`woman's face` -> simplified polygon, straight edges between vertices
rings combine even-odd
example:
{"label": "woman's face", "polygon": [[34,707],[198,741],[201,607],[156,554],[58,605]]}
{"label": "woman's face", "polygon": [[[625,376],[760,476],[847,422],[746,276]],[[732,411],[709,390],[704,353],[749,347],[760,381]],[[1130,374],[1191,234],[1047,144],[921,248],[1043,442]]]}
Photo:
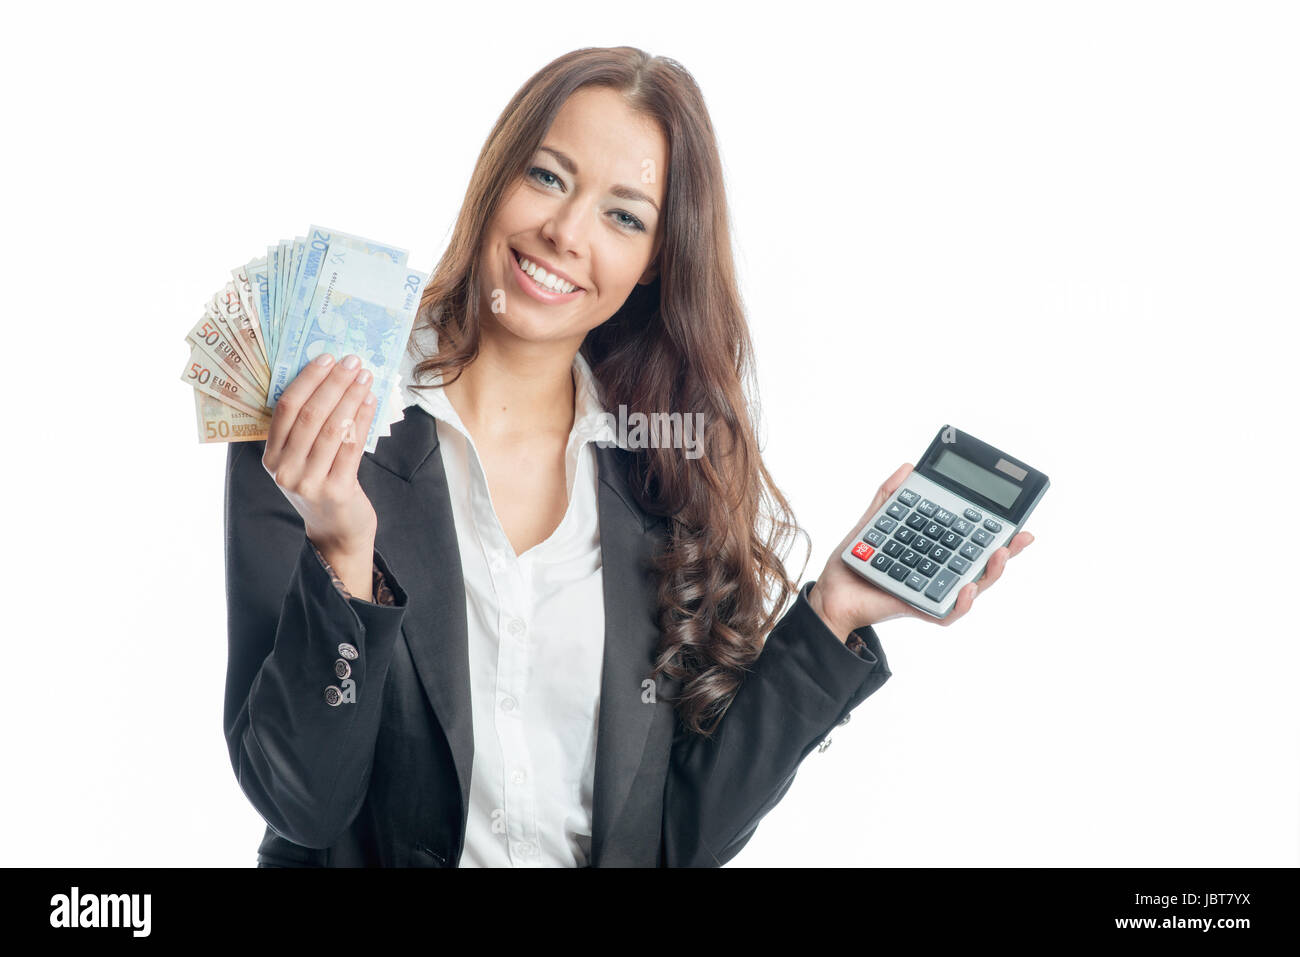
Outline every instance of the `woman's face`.
{"label": "woman's face", "polygon": [[[561,341],[575,350],[589,330],[601,324],[620,308],[638,282],[650,282],[656,273],[652,264],[660,246],[660,212],[664,204],[663,181],[668,159],[666,142],[655,122],[631,110],[620,95],[608,88],[590,87],[573,93],[557,115],[520,181],[507,192],[483,239],[481,273],[484,283],[483,323],[494,323],[507,334],[531,341]],[[539,287],[519,265],[524,260],[530,273],[540,268],[573,284]]]}

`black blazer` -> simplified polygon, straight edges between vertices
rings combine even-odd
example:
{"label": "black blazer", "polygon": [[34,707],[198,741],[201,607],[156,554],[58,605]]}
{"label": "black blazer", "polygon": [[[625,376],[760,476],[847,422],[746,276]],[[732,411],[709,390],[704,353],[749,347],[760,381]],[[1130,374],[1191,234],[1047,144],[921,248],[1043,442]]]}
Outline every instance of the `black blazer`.
{"label": "black blazer", "polygon": [[[259,866],[457,866],[464,843],[473,749],[465,594],[456,535],[434,417],[415,404],[360,463],[358,478],[379,516],[374,558],[393,586],[396,608],[342,596],[306,538],[303,522],[262,465],[263,441],[229,445],[225,492],[225,552],[229,648],[223,725],[240,788],[269,825],[257,852]],[[709,741],[682,729],[669,699],[681,685],[661,676],[653,688],[646,684],[660,637],[654,576],[646,571],[653,546],[666,532],[665,520],[645,514],[627,490],[628,451],[598,446],[598,505],[606,627],[594,777],[591,866],[704,866],[724,864],[742,850],[762,817],[784,796],[805,756],[891,675],[874,629],[858,630],[869,649],[862,658],[838,640],[807,602],[808,583],[769,634],[762,653]],[[331,706],[325,698],[344,641],[360,653],[350,664],[356,701]]]}

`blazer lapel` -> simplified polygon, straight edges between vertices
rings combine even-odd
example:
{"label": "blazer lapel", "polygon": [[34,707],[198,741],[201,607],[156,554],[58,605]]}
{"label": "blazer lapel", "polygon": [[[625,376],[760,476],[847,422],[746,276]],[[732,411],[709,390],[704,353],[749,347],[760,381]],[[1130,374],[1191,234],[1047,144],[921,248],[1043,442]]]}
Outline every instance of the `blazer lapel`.
{"label": "blazer lapel", "polygon": [[[467,814],[473,754],[473,735],[465,593],[459,548],[434,417],[418,405],[406,407],[404,420],[392,424],[390,436],[380,439],[372,456],[374,463],[406,481],[390,500],[373,502],[381,522],[376,544],[412,597],[402,629],[420,681],[453,753],[462,799],[462,818]],[[390,481],[375,488],[394,487]]]}
{"label": "blazer lapel", "polygon": [[644,684],[652,671],[659,632],[656,614],[658,599],[656,582],[649,565],[654,537],[647,533],[645,514],[630,496],[626,480],[627,451],[597,446],[599,531],[602,559],[605,636],[594,780],[591,866],[600,866],[605,845],[624,805],[640,764],[656,709],[655,703],[666,691],[662,683],[654,687],[651,697]]}
{"label": "blazer lapel", "polygon": [[[402,628],[420,681],[449,742],[460,783],[463,813],[467,813],[474,751],[464,578],[435,419],[420,406],[412,405],[366,458],[407,483],[369,483],[381,499],[375,502],[381,525],[375,544],[414,597]],[[626,480],[627,452],[597,446],[598,506],[604,605],[605,633],[593,792],[592,865],[598,865],[606,842],[624,804],[639,767],[656,709],[643,684],[651,672],[659,634],[656,618],[657,587],[648,565],[654,540],[645,515],[630,495]],[[661,683],[653,694],[662,695],[666,686]]]}

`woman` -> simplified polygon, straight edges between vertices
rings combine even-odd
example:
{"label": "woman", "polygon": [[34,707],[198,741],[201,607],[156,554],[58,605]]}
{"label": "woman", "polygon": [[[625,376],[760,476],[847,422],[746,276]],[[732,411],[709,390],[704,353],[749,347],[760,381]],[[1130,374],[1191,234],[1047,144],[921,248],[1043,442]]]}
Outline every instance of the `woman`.
{"label": "woman", "polygon": [[[239,784],[269,825],[258,854],[260,866],[720,865],[735,856],[788,788],[803,757],[891,674],[872,624],[915,611],[851,574],[838,557],[867,515],[854,524],[817,581],[799,589],[782,564],[797,525],[760,459],[742,381],[750,372],[750,344],[734,276],[718,151],[699,89],[679,64],[625,48],[579,50],[556,60],[527,82],[501,115],[481,155],[448,250],[425,288],[404,374],[404,417],[368,456],[361,449],[375,411],[368,378],[349,361],[307,365],[278,400],[266,442],[231,445],[227,479],[227,576],[230,640],[225,730]],[[691,452],[686,428],[644,440],[613,433],[608,412],[670,413],[705,425]],[[981,584],[968,586],[944,625],[960,618],[1029,539],[1025,534],[993,556]],[[885,482],[867,511],[874,512],[910,472],[906,464]]]}

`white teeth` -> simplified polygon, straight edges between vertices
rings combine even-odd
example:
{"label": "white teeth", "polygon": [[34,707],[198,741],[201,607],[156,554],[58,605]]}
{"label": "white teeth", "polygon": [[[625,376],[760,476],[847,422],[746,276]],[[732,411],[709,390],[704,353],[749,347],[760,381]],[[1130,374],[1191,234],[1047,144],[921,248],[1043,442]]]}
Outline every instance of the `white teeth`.
{"label": "white teeth", "polygon": [[522,270],[539,284],[550,290],[567,294],[578,288],[574,285],[552,274],[548,274],[544,269],[525,258],[520,257],[518,261]]}

